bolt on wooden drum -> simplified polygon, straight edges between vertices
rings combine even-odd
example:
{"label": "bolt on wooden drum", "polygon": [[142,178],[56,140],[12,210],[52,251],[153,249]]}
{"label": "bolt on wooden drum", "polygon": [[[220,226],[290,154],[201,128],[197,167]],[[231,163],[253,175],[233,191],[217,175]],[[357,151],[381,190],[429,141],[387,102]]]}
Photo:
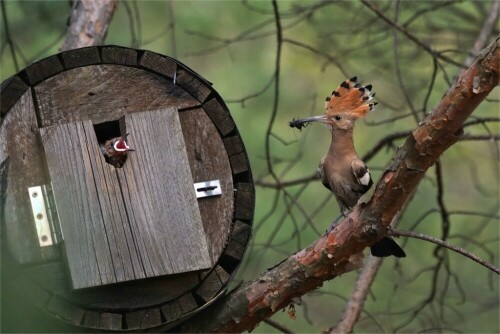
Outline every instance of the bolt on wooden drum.
{"label": "bolt on wooden drum", "polygon": [[208,306],[224,293],[242,258],[250,238],[254,207],[254,187],[247,155],[239,133],[225,104],[209,82],[176,60],[153,52],[113,46],[102,46],[67,51],[36,62],[2,83],[0,118],[0,219],[2,231],[2,289],[9,292],[2,298],[2,309],[16,313],[16,300],[27,301],[33,310],[24,314],[22,324],[11,319],[7,329],[22,331],[50,331],[58,328],[44,328],[41,322],[29,325],[30,314],[66,331],[163,331],[173,327]]}

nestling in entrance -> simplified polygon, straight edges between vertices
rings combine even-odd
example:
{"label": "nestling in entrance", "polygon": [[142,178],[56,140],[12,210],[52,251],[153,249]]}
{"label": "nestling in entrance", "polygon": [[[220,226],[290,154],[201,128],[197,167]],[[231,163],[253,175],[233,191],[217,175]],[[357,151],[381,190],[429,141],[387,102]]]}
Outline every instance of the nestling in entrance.
{"label": "nestling in entrance", "polygon": [[[357,203],[361,196],[369,190],[373,183],[369,170],[366,165],[358,156],[353,144],[353,131],[356,120],[363,118],[376,106],[378,102],[370,102],[376,94],[371,93],[372,85],[363,86],[357,83],[357,77],[354,76],[340,84],[325,101],[325,115],[311,117],[290,121],[288,126],[300,129],[313,122],[320,122],[326,124],[331,131],[332,139],[329,150],[319,164],[319,174],[323,185],[333,193],[340,207],[341,213],[345,216]],[[405,253],[393,238],[385,237],[371,247],[371,254],[378,257],[384,257],[393,255],[397,257],[406,257]]]}
{"label": "nestling in entrance", "polygon": [[129,134],[128,133],[120,137],[116,137],[108,140],[100,145],[101,150],[106,160],[106,162],[112,165],[117,168],[121,168],[126,161],[128,152],[135,151],[128,146],[126,139]]}

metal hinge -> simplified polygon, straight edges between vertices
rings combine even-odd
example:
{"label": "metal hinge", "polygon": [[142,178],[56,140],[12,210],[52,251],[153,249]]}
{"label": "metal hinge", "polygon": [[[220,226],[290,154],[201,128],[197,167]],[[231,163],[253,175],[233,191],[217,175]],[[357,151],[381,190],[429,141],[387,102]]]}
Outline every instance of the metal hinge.
{"label": "metal hinge", "polygon": [[212,196],[221,195],[222,193],[221,189],[220,182],[219,180],[212,180],[210,181],[209,181],[194,183],[194,187],[197,199],[198,198],[202,198]]}
{"label": "metal hinge", "polygon": [[53,200],[51,188],[50,186],[43,185],[41,186],[29,187],[28,189],[31,206],[33,214],[34,222],[38,238],[40,247],[50,246],[58,243],[63,238],[59,231],[56,227],[58,223],[58,217],[55,203]]}

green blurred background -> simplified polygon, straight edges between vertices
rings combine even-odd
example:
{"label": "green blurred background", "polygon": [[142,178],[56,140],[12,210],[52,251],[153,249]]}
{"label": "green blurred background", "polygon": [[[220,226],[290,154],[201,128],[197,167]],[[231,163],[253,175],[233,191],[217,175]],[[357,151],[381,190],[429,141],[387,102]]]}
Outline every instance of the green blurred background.
{"label": "green blurred background", "polygon": [[[318,181],[303,183],[278,190],[264,185],[274,184],[266,160],[266,137],[268,133],[272,172],[283,182],[311,177],[315,172],[319,161],[329,147],[329,131],[321,125],[312,125],[301,131],[289,128],[286,123],[294,118],[323,113],[323,99],[348,76],[357,75],[363,83],[373,84],[379,106],[355,128],[355,144],[361,157],[371,150],[379,140],[395,132],[410,130],[436,105],[460,71],[458,67],[436,58],[383,21],[363,3],[356,1],[278,1],[283,37],[279,70],[279,90],[277,114],[269,132],[275,96],[275,80],[277,42],[275,17],[271,1],[120,1],[109,30],[106,43],[150,50],[177,58],[211,82],[228,105],[246,146],[256,184],[256,208],[252,244],[234,282],[253,280],[260,273],[315,240],[339,213],[337,204]],[[355,328],[355,332],[499,332],[499,277],[462,256],[442,250],[435,254],[435,246],[424,241],[401,239],[408,257],[402,260],[386,259],[376,279],[360,320]],[[499,237],[499,152],[497,139],[460,141],[446,152],[441,160],[443,175],[443,202],[450,215],[449,241],[470,251],[498,266]],[[375,5],[388,17],[424,43],[460,64],[465,62],[494,4],[490,1],[375,1]],[[71,5],[69,1],[6,1],[5,8],[18,64],[17,70],[9,47],[2,17],[0,72],[2,81],[34,61],[57,53],[63,41]],[[325,284],[322,288],[302,298],[302,305],[297,307],[297,319],[293,320],[284,312],[279,312],[272,318],[295,332],[318,332],[336,324],[353,289],[358,273],[353,272]],[[443,230],[435,168],[430,168],[398,226],[442,238]],[[464,133],[486,137],[498,135],[499,93],[497,88],[473,115],[491,120],[466,127]],[[401,140],[396,140],[367,162],[376,181]],[[280,332],[263,322],[255,329],[255,333]],[[489,44],[498,34],[498,20],[486,43]]]}

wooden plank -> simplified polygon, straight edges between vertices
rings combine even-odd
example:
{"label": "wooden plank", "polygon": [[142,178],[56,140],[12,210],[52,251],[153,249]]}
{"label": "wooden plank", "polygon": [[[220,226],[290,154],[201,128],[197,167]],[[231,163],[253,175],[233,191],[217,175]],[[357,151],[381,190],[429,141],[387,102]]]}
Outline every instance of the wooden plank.
{"label": "wooden plank", "polygon": [[230,276],[221,266],[217,265],[207,277],[196,291],[196,294],[200,296],[205,302],[208,302],[214,298],[221,289],[225,287],[226,284],[230,277]]}
{"label": "wooden plank", "polygon": [[181,307],[181,306],[178,299],[175,299],[161,306],[161,311],[163,315],[166,320],[166,322],[169,322],[174,321],[180,318],[183,314]]}
{"label": "wooden plank", "polygon": [[137,65],[137,51],[134,49],[127,48],[115,46],[105,46],[101,48],[102,59],[102,63],[107,63],[120,65],[135,66]]}
{"label": "wooden plank", "polygon": [[122,315],[120,314],[115,313],[101,312],[99,318],[99,328],[105,330],[118,330],[122,329]]}
{"label": "wooden plank", "polygon": [[60,54],[65,69],[70,69],[90,65],[97,64],[101,62],[99,54],[99,51],[97,47],[88,47],[84,48],[71,50],[64,52]]}
{"label": "wooden plank", "polygon": [[101,328],[99,327],[100,317],[100,313],[95,311],[87,310],[86,309],[84,316],[83,322],[83,326],[87,327],[88,328]]}
{"label": "wooden plank", "polygon": [[125,207],[121,198],[121,190],[119,180],[117,179],[114,167],[106,163],[97,142],[92,124],[89,122],[82,123],[84,132],[85,144],[89,160],[83,159],[91,163],[85,168],[92,170],[101,213],[105,229],[105,233],[111,254],[114,273],[117,282],[132,280],[146,277],[144,267],[139,255]]}
{"label": "wooden plank", "polygon": [[165,107],[190,108],[199,105],[198,101],[180,87],[168,80],[143,69],[106,64],[76,68],[70,71],[65,71],[38,84],[35,88],[40,114],[41,122],[43,127],[71,122],[92,120],[95,124],[118,119],[128,113],[141,112],[147,110],[154,110]]}
{"label": "wooden plank", "polygon": [[235,206],[235,211],[234,218],[239,219],[250,221],[253,219],[255,199],[254,188],[253,184],[240,183],[236,185]]}
{"label": "wooden plank", "polygon": [[28,81],[31,86],[35,85],[44,80],[63,71],[63,66],[60,61],[57,55],[54,55],[36,62],[27,67],[25,71],[26,75]]}
{"label": "wooden plank", "polygon": [[186,314],[198,308],[198,306],[192,294],[191,293],[187,293],[183,295],[178,299],[182,314]]}
{"label": "wooden plank", "polygon": [[130,134],[130,144],[137,150],[130,154],[123,168],[117,170],[122,188],[126,209],[132,222],[134,239],[144,246],[139,249],[143,262],[150,261],[153,272],[145,271],[148,277],[153,276],[199,270],[211,267],[212,262],[209,256],[206,239],[193,187],[193,183],[178,114],[175,108],[155,111],[131,114],[125,117],[126,129]]}
{"label": "wooden plank", "polygon": [[224,251],[224,255],[230,256],[232,258],[236,260],[240,260],[242,259],[249,239],[251,234],[251,229],[249,225],[236,219],[231,236],[230,241],[228,245]]}
{"label": "wooden plank", "polygon": [[28,88],[28,86],[22,79],[17,76],[13,76],[3,81],[0,90],[1,90],[0,107],[0,125],[2,124],[1,119],[5,117],[6,113],[11,109],[25,93]]}
{"label": "wooden plank", "polygon": [[222,195],[199,199],[198,204],[203,222],[204,229],[206,234],[212,262],[215,263],[220,256],[228,238],[232,223],[232,216],[234,208],[233,181],[230,167],[223,143],[214,125],[203,109],[199,108],[179,113],[193,180],[195,182],[199,182],[217,179],[221,182]]}
{"label": "wooden plank", "polygon": [[211,92],[212,88],[199,78],[190,72],[184,69],[180,68],[177,73],[176,79],[176,83],[182,87],[192,95],[200,102],[204,102]]}
{"label": "wooden plank", "polygon": [[173,79],[175,75],[177,66],[176,62],[172,59],[155,53],[150,51],[145,51],[140,58],[139,63],[140,65],[153,71],[168,78]]}
{"label": "wooden plank", "polygon": [[43,149],[38,136],[36,117],[31,93],[28,89],[6,116],[0,130],[0,163],[9,159],[9,167],[6,181],[2,182],[3,191],[5,195],[4,220],[7,244],[12,255],[18,262],[23,264],[56,259],[59,255],[57,248],[52,246],[40,247],[39,244],[28,194],[28,187],[47,184],[48,180],[45,176]]}
{"label": "wooden plank", "polygon": [[[191,273],[164,276],[156,279],[140,280],[129,282],[125,284],[113,284],[97,289],[83,289],[77,290],[57,291],[56,293],[62,297],[76,301],[80,304],[93,309],[101,309],[114,310],[146,308],[156,305],[160,305],[176,298],[197,286],[199,281],[197,272],[189,272]],[[52,287],[57,281],[51,282]]]}
{"label": "wooden plank", "polygon": [[232,156],[239,153],[244,152],[243,142],[242,144],[241,139],[239,136],[232,136],[230,137],[224,138],[224,145],[228,156]]}
{"label": "wooden plank", "polygon": [[[86,139],[85,125],[81,123],[72,123],[41,129],[42,139],[46,155],[46,159],[50,174],[62,232],[65,240],[64,247],[71,276],[72,285],[75,289],[117,282],[109,241],[104,224],[99,197],[99,193],[96,186],[96,178]],[[94,145],[98,146],[94,137]],[[100,153],[98,157],[103,157]]]}
{"label": "wooden plank", "polygon": [[250,169],[245,152],[241,152],[230,157],[230,162],[233,173],[233,174],[237,175],[241,173],[248,172]]}
{"label": "wooden plank", "polygon": [[216,98],[213,98],[207,102],[203,106],[204,110],[205,110],[212,121],[220,132],[223,137],[229,134],[236,127],[229,113],[220,103]]}
{"label": "wooden plank", "polygon": [[141,310],[133,312],[126,313],[125,318],[126,316],[126,326],[128,330],[135,329],[145,329],[157,326],[162,323],[161,319],[160,310],[159,308],[152,308],[150,309]]}

